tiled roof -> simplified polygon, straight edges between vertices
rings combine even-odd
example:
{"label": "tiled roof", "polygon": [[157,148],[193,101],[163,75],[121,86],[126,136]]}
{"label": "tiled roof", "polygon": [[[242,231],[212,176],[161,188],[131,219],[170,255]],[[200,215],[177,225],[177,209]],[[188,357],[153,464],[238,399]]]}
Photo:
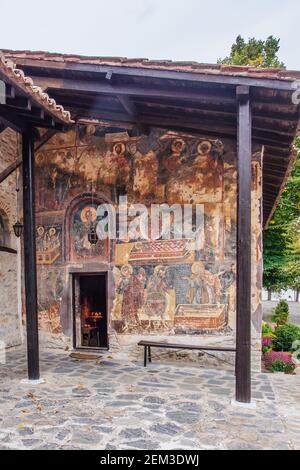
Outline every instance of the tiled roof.
{"label": "tiled roof", "polygon": [[39,106],[48,112],[48,113],[61,122],[68,124],[73,123],[70,112],[65,110],[62,106],[57,104],[55,100],[53,99],[38,86],[35,86],[33,81],[30,77],[26,77],[23,71],[16,68],[12,60],[8,59],[0,52],[0,77],[8,80],[10,84],[22,91]]}
{"label": "tiled roof", "polygon": [[261,78],[289,80],[293,80],[300,79],[300,71],[289,71],[284,69],[272,68],[267,69],[248,66],[237,66],[221,64],[204,64],[192,61],[193,62],[161,60],[151,60],[143,58],[109,57],[103,57],[87,56],[64,54],[39,51],[22,51],[4,50],[5,54],[15,59],[19,58],[37,60],[42,60],[56,62],[63,62],[100,65],[109,66],[114,66],[164,70],[183,72],[198,73],[218,75],[226,75],[256,78]]}

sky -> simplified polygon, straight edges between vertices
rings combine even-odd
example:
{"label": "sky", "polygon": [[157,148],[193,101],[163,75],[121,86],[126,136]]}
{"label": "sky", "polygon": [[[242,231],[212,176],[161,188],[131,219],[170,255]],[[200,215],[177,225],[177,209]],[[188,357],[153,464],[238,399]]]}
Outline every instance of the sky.
{"label": "sky", "polygon": [[42,2],[38,0],[0,0],[0,49],[16,49],[41,50],[84,55],[138,57],[154,59],[193,60],[204,63],[215,63],[219,57],[223,57],[229,54],[231,46],[239,33],[246,38],[253,37],[264,39],[271,35],[281,38],[280,58],[289,69],[300,70],[300,55],[298,47],[300,6],[300,0],[253,0],[249,1],[227,0],[65,0],[50,0]]}

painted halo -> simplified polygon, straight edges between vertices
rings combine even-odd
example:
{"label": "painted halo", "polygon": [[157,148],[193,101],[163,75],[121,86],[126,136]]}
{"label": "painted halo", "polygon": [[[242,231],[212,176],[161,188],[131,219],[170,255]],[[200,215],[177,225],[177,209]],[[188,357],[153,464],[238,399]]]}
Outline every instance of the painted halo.
{"label": "painted halo", "polygon": [[172,143],[171,147],[172,151],[176,153],[181,152],[185,149],[186,145],[185,141],[182,139],[175,139]]}
{"label": "painted halo", "polygon": [[197,149],[198,153],[203,156],[209,154],[212,148],[212,143],[206,140],[207,141],[203,141],[198,144]]}
{"label": "painted halo", "polygon": [[[119,156],[124,154],[126,149],[125,144],[121,142],[119,142],[113,145],[113,153],[115,156]],[[121,150],[119,151],[118,152],[118,147]]]}
{"label": "painted halo", "polygon": [[204,271],[202,270],[205,270],[204,265],[204,263],[200,261],[196,262],[194,262],[191,267],[191,270],[193,274],[198,274]]}
{"label": "painted halo", "polygon": [[41,237],[43,236],[45,232],[45,228],[41,225],[37,227],[37,234]]}
{"label": "painted halo", "polygon": [[[97,212],[95,208],[91,206],[87,206],[82,209],[80,216],[83,223],[94,222],[96,221],[97,217]],[[88,214],[90,214],[90,219],[88,218]]]}
{"label": "painted halo", "polygon": [[126,277],[127,276],[132,274],[133,273],[133,269],[131,265],[127,264],[128,265],[124,265],[121,267],[121,271],[122,275]]}
{"label": "painted halo", "polygon": [[57,232],[55,227],[51,227],[49,230],[49,235],[51,236],[55,236]]}

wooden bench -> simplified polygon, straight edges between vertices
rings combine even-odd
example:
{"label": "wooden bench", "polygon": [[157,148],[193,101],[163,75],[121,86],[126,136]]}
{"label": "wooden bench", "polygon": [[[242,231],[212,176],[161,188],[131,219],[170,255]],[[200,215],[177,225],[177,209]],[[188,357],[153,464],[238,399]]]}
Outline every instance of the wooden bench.
{"label": "wooden bench", "polygon": [[143,340],[138,343],[138,346],[144,346],[144,367],[148,366],[147,365],[147,359],[150,363],[152,362],[151,351],[151,347],[166,348],[174,349],[195,350],[203,351],[224,352],[236,352],[236,348],[228,347],[208,346],[180,344],[168,343],[164,342],[148,341]]}

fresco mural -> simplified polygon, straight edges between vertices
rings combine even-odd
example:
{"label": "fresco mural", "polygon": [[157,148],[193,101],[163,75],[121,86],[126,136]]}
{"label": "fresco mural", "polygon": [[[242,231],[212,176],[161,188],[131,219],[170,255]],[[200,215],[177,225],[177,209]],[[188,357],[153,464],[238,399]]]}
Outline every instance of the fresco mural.
{"label": "fresco mural", "polygon": [[62,229],[61,225],[57,224],[53,225],[44,225],[38,224],[36,231],[36,241],[37,261],[36,261],[38,265],[51,265],[61,260],[62,238]]}
{"label": "fresco mural", "polygon": [[[66,312],[67,308],[61,308],[61,296],[57,293],[66,290],[66,270],[76,265],[83,273],[91,264],[94,269],[113,271],[113,281],[109,285],[109,296],[112,300],[109,315],[110,326],[120,334],[202,334],[206,332],[213,334],[232,334],[235,327],[235,291],[236,187],[235,146],[229,141],[212,140],[153,129],[149,136],[131,136],[120,130],[111,133],[95,126],[84,127],[66,134],[61,141],[58,135],[36,155],[37,173],[37,215],[44,223],[37,227],[38,264],[50,270],[41,271],[39,278],[40,300],[39,305],[44,319],[51,315],[51,329],[59,331],[59,312]],[[138,232],[128,233],[127,240],[100,240],[94,244],[90,243],[89,232],[98,224],[97,207],[101,198],[112,201],[117,210],[118,196],[127,196],[129,204],[142,202],[150,213],[151,204],[156,204],[203,205],[203,240],[197,248],[186,238],[171,230],[171,239],[164,239],[163,232],[159,238],[145,240]],[[260,163],[253,164],[253,198],[258,201],[260,196]],[[260,231],[258,223],[252,237],[260,237]],[[259,220],[259,201],[254,216]],[[44,291],[45,280],[46,275],[49,292]],[[256,261],[260,262],[261,254],[257,252]],[[43,320],[43,325],[48,328],[50,324]]]}
{"label": "fresco mural", "polygon": [[98,204],[87,202],[89,203],[84,203],[75,208],[71,217],[69,254],[72,261],[79,261],[91,258],[106,258],[108,255],[109,243],[105,240],[98,240],[94,245],[89,239],[89,233],[95,234],[97,224],[100,219],[97,215],[97,210]]}
{"label": "fresco mural", "polygon": [[38,297],[39,319],[39,328],[49,333],[58,334],[62,332],[60,313],[61,304],[64,286],[64,271],[58,268],[51,268],[38,266],[37,272],[38,280]]}

